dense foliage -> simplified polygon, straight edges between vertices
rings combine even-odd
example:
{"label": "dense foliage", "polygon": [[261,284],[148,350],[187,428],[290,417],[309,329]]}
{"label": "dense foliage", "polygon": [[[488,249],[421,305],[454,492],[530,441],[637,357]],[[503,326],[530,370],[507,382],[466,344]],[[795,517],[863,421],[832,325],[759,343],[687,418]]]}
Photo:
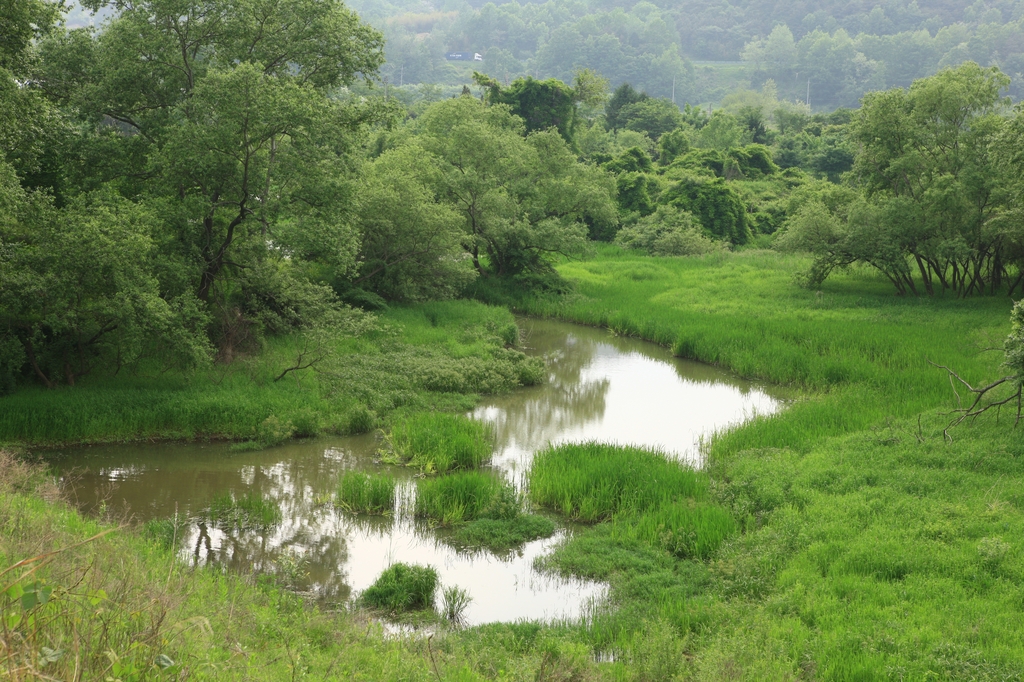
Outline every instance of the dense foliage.
{"label": "dense foliage", "polygon": [[393,83],[464,83],[464,68],[443,58],[448,51],[472,51],[483,55],[483,71],[506,84],[520,75],[568,80],[577,67],[593,68],[617,85],[628,81],[653,95],[691,102],[716,101],[743,80],[756,86],[772,78],[788,99],[796,98],[819,107],[854,106],[865,91],[909,84],[914,80],[969,60],[998,67],[1013,77],[1012,94],[1019,98],[1024,91],[1024,49],[1019,41],[1022,17],[1018,0],[981,0],[969,3],[930,1],[792,3],[691,0],[676,2],[623,0],[596,4],[556,0],[540,3],[496,2],[442,5],[432,9],[411,0],[355,0],[353,6],[384,32],[388,40],[385,74]]}

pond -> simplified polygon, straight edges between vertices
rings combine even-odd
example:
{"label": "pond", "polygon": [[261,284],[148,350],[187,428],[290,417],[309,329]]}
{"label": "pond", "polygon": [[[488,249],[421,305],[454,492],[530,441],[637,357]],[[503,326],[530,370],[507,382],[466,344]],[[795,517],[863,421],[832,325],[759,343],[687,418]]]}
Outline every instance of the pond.
{"label": "pond", "polygon": [[[577,619],[606,592],[605,584],[557,576],[537,569],[534,563],[573,530],[564,524],[553,537],[531,542],[512,552],[468,551],[449,542],[448,534],[413,519],[409,511],[414,490],[413,469],[383,465],[376,459],[377,437],[365,435],[291,443],[256,453],[234,453],[223,443],[138,444],[81,448],[57,458],[71,496],[85,513],[112,512],[142,521],[174,517],[186,520],[179,541],[181,557],[198,565],[212,564],[235,570],[276,574],[295,588],[327,604],[340,604],[370,585],[384,568],[397,561],[434,565],[443,585],[464,588],[473,599],[464,615],[468,625],[496,621]],[[592,440],[657,447],[694,465],[700,465],[700,441],[720,429],[781,409],[782,401],[767,388],[740,380],[714,367],[673,358],[668,351],[650,343],[610,335],[608,331],[553,321],[521,319],[527,353],[547,358],[548,382],[483,401],[471,415],[493,425],[497,441],[490,468],[521,486],[535,452],[551,443]],[[401,480],[399,500],[393,517],[373,518],[342,512],[330,504],[340,472],[351,469],[373,472],[387,470]],[[204,521],[204,513],[216,495],[242,496],[254,493],[275,500],[283,513],[281,522],[263,529],[221,528]]]}

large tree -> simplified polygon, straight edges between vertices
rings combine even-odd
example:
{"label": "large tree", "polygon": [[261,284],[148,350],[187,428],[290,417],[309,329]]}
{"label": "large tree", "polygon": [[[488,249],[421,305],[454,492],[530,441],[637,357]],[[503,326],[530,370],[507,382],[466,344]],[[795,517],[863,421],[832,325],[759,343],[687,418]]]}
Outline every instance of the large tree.
{"label": "large tree", "polygon": [[91,9],[112,3],[119,13],[98,35],[77,31],[44,45],[38,84],[57,101],[78,113],[97,132],[87,150],[100,146],[115,163],[95,168],[128,192],[161,205],[161,220],[175,232],[172,240],[192,270],[193,289],[200,299],[210,300],[224,274],[247,267],[273,244],[277,248],[301,251],[327,259],[342,270],[354,265],[355,233],[345,218],[345,192],[340,182],[348,165],[349,133],[374,113],[331,97],[331,92],[363,75],[372,75],[382,62],[382,37],[336,0],[148,0],[139,2],[90,0]]}

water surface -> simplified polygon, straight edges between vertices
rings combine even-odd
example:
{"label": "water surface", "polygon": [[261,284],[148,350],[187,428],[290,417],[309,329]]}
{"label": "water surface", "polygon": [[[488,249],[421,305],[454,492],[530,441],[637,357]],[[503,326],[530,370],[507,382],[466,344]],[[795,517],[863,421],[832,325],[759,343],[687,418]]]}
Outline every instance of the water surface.
{"label": "water surface", "polygon": [[[80,449],[59,460],[73,497],[85,512],[108,511],[144,520],[176,516],[188,520],[181,539],[181,557],[197,564],[214,564],[237,570],[274,573],[325,603],[341,603],[370,585],[385,567],[396,561],[430,564],[438,570],[443,585],[459,585],[473,597],[465,618],[471,624],[491,621],[576,619],[607,590],[602,583],[556,576],[537,570],[533,565],[571,530],[562,527],[553,538],[535,541],[507,554],[460,549],[447,541],[447,534],[412,519],[408,512],[414,490],[413,470],[383,465],[376,459],[377,440],[371,435],[291,443],[257,453],[231,453],[227,444],[209,443],[102,446]],[[699,464],[699,439],[755,415],[772,413],[782,405],[769,391],[709,366],[673,358],[668,351],[643,341],[615,337],[603,330],[550,321],[523,320],[526,352],[546,357],[550,376],[545,384],[484,400],[472,415],[493,425],[497,437],[492,469],[521,485],[535,452],[553,442],[597,440],[657,447],[692,464]],[[329,504],[340,472],[349,469],[390,472],[402,481],[399,504],[391,517],[365,517],[342,512]],[[268,529],[220,529],[203,519],[213,497],[226,493],[239,497],[253,492],[277,501],[283,513],[282,522]]]}

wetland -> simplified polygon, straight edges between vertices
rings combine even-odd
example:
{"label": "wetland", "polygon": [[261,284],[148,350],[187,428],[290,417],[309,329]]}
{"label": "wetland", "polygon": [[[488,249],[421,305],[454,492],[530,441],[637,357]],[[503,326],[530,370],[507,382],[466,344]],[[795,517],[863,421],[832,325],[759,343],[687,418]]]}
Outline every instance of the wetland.
{"label": "wetland", "polygon": [[[105,513],[142,522],[178,518],[173,537],[179,559],[198,565],[216,565],[235,571],[271,574],[323,604],[338,604],[365,590],[384,569],[398,561],[431,565],[438,571],[441,584],[465,589],[472,599],[464,616],[467,624],[521,620],[576,621],[608,593],[603,582],[559,575],[537,567],[538,561],[574,532],[574,525],[559,517],[555,534],[500,553],[454,542],[451,531],[412,516],[416,470],[381,462],[379,433],[295,441],[259,452],[236,452],[226,443],[210,442],[107,445],[50,452],[70,498],[87,514]],[[699,468],[702,439],[758,415],[772,414],[785,404],[779,393],[711,366],[673,357],[669,351],[649,342],[614,336],[605,330],[549,320],[520,319],[526,353],[545,358],[548,379],[541,384],[483,400],[470,416],[491,426],[495,451],[484,469],[520,488],[524,488],[534,453],[551,445],[593,440],[656,449]],[[332,500],[341,474],[352,470],[393,475],[398,481],[395,509],[385,517],[353,514],[335,507]],[[218,496],[238,500],[251,496],[268,502],[281,513],[267,524],[244,524],[219,521],[211,511]]]}

